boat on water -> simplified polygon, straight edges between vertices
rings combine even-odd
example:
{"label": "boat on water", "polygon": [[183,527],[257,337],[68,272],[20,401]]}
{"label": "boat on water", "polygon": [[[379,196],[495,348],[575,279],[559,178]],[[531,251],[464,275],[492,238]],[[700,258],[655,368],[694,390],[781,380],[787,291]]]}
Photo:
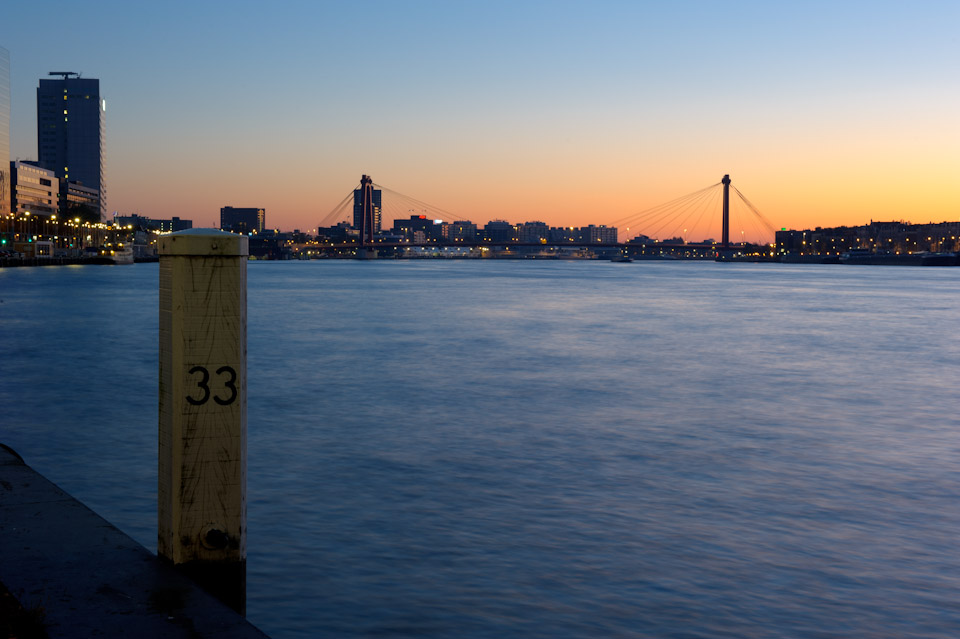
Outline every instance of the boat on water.
{"label": "boat on water", "polygon": [[619,254],[611,258],[610,261],[616,263],[630,263],[634,260],[631,257],[625,254]]}
{"label": "boat on water", "polygon": [[840,255],[806,254],[802,255],[798,253],[788,253],[780,256],[780,262],[787,264],[840,264]]}
{"label": "boat on water", "polygon": [[121,244],[115,245],[106,245],[97,249],[90,251],[86,257],[87,261],[97,264],[134,264],[134,255],[132,246]]}
{"label": "boat on water", "polygon": [[562,247],[556,254],[556,258],[562,260],[579,260],[596,259],[596,255],[588,249],[584,248],[572,248]]}
{"label": "boat on water", "polygon": [[854,249],[840,255],[840,262],[843,264],[858,265],[922,265],[922,255],[918,253],[896,253],[889,251],[872,251],[868,249]]}
{"label": "boat on water", "polygon": [[921,265],[926,266],[960,266],[960,252],[948,252],[944,253],[932,253],[922,254],[921,259]]}

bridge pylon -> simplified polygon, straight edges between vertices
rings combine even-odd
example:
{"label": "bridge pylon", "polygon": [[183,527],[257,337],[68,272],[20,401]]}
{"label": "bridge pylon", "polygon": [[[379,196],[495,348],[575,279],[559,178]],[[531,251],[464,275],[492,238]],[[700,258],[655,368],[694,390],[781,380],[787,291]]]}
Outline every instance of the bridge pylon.
{"label": "bridge pylon", "polygon": [[372,178],[365,174],[362,175],[360,188],[361,194],[361,218],[360,241],[361,246],[374,245],[375,221],[373,195],[373,187]]}
{"label": "bridge pylon", "polygon": [[723,189],[722,220],[722,248],[725,250],[729,249],[729,187],[731,183],[730,177],[727,173],[722,179]]}

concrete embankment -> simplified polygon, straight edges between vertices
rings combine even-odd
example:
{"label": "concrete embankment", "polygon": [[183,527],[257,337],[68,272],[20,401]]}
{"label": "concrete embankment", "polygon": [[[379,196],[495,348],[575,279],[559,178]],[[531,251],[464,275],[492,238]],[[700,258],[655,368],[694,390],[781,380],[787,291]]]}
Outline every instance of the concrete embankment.
{"label": "concrete embankment", "polygon": [[0,580],[27,611],[40,620],[49,638],[104,637],[173,638],[266,638],[265,634],[172,567],[25,464],[18,454],[0,443]]}

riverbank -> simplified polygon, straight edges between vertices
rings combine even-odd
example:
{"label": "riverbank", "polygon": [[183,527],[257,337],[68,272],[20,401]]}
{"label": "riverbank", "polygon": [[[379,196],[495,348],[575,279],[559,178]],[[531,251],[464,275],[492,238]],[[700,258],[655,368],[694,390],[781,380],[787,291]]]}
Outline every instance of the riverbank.
{"label": "riverbank", "polygon": [[265,634],[138,543],[25,464],[16,452],[0,443],[0,579],[15,601],[5,597],[0,612],[17,614],[10,627],[28,636],[57,638],[103,636],[168,637],[265,639]]}
{"label": "riverbank", "polygon": [[15,637],[19,639],[46,639],[48,636],[44,628],[43,621],[44,614],[42,608],[27,611],[12,594],[4,584],[0,581],[0,636],[7,637]]}

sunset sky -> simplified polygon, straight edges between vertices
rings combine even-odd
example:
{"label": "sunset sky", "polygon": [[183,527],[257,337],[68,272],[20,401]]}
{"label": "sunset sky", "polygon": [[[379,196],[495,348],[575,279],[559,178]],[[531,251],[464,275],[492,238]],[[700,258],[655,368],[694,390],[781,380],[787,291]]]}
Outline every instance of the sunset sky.
{"label": "sunset sky", "polygon": [[36,86],[49,71],[76,71],[100,80],[107,107],[107,178],[110,212],[193,219],[196,227],[216,224],[222,205],[265,207],[268,227],[314,229],[367,173],[379,184],[475,222],[540,220],[552,225],[610,224],[720,181],[725,173],[776,228],[863,224],[872,220],[943,221],[960,219],[960,1],[669,2],[415,2],[126,2],[5,2],[0,23],[0,45],[10,51],[12,84],[12,156],[36,160]]}

